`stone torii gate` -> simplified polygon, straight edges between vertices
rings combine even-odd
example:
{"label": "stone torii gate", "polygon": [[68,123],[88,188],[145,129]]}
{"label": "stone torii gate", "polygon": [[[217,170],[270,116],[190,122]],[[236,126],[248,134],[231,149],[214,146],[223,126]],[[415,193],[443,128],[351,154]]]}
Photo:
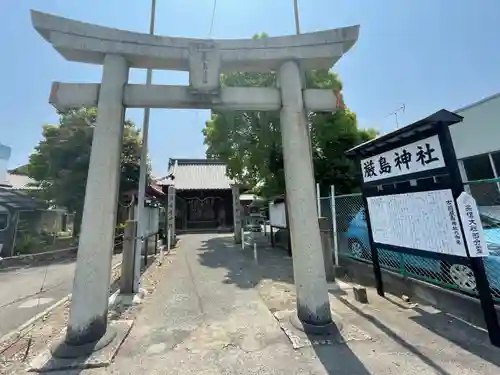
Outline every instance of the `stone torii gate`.
{"label": "stone torii gate", "polygon": [[[156,36],[108,28],[32,11],[32,25],[64,58],[70,61],[103,65],[101,83],[85,84],[53,83],[49,102],[60,110],[83,106],[97,106],[98,112],[91,153],[69,322],[65,342],[72,347],[103,341],[110,335],[107,325],[108,296],[119,178],[119,167],[125,108],[180,108],[234,110],[280,111],[285,174],[293,251],[294,276],[297,293],[297,316],[304,325],[319,329],[332,324],[315,201],[315,191],[306,116],[306,111],[334,111],[338,104],[334,91],[304,88],[303,72],[307,70],[330,69],[357,40],[359,27],[355,26],[293,36],[273,37],[257,40],[207,40]],[[189,86],[127,84],[129,68],[189,71]],[[258,72],[277,71],[279,88],[220,87],[220,73],[233,71]]]}

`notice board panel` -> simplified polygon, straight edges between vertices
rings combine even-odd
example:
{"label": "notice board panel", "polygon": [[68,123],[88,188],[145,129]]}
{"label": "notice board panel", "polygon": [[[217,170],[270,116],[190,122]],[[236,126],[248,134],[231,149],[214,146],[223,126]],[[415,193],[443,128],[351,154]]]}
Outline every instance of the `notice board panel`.
{"label": "notice board panel", "polygon": [[460,229],[459,218],[455,206],[451,189],[439,190],[371,197],[367,198],[368,209],[369,209],[373,242],[445,254],[461,256],[467,256],[463,237]]}

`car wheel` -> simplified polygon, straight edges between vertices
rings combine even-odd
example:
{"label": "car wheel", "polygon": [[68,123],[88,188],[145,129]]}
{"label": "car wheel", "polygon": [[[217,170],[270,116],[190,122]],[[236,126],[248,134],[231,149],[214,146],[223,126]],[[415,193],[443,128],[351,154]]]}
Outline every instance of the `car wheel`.
{"label": "car wheel", "polygon": [[366,251],[363,245],[358,240],[354,239],[349,239],[349,249],[351,253],[351,255],[357,258],[361,258],[366,259],[367,257]]}
{"label": "car wheel", "polygon": [[461,264],[451,264],[448,269],[448,274],[454,284],[458,286],[462,290],[468,292],[474,292],[476,289],[476,282],[473,271],[469,266]]}

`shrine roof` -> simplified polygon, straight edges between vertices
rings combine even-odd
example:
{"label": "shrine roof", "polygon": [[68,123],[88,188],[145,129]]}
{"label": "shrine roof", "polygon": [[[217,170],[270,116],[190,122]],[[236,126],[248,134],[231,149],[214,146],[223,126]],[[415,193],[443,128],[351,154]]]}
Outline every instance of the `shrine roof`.
{"label": "shrine roof", "polygon": [[462,121],[463,117],[453,112],[443,109],[415,122],[370,140],[352,148],[346,152],[346,155],[351,156],[357,155],[376,154],[378,149],[386,148],[388,145],[399,142],[405,139],[413,137],[417,134],[428,130],[441,124],[448,126],[455,124]]}
{"label": "shrine roof", "polygon": [[169,162],[168,176],[167,176],[155,182],[159,185],[171,185],[175,186],[176,190],[220,190],[231,189],[231,185],[235,183],[227,175],[227,167],[225,163],[217,160],[209,159],[181,159],[171,158]]}

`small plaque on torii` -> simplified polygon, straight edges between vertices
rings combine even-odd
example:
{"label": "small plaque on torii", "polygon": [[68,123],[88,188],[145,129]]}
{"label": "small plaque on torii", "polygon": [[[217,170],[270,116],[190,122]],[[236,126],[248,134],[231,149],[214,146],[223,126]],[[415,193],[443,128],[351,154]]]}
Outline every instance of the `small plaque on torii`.
{"label": "small plaque on torii", "polygon": [[189,67],[190,87],[193,95],[208,95],[213,96],[219,94],[220,82],[220,65],[221,65],[219,49],[215,43],[193,43],[189,50]]}

